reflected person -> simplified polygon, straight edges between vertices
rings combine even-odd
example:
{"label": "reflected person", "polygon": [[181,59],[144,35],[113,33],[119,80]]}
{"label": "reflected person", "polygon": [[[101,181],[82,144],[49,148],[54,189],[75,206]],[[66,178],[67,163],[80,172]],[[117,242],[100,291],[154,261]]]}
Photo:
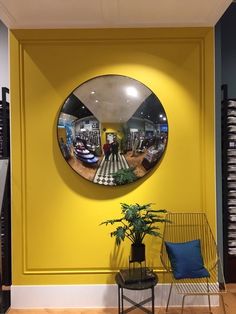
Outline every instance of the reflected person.
{"label": "reflected person", "polygon": [[118,158],[119,144],[117,140],[115,138],[111,144],[112,159],[113,163],[116,156],[116,160],[118,163]]}
{"label": "reflected person", "polygon": [[110,154],[111,150],[111,146],[108,140],[107,140],[105,144],[103,146],[103,150],[105,157],[105,161],[108,161],[109,159]]}

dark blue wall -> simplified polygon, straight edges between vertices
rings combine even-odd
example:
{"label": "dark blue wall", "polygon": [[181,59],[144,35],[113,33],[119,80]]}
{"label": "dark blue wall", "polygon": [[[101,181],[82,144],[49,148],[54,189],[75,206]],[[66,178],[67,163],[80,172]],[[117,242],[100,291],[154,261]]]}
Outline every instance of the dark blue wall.
{"label": "dark blue wall", "polygon": [[220,21],[221,27],[221,70],[222,84],[228,84],[228,98],[236,98],[236,3],[232,3],[221,19]]}
{"label": "dark blue wall", "polygon": [[222,98],[221,85],[227,84],[228,88],[228,98],[236,98],[236,3],[232,3],[215,27],[215,101],[215,117],[216,121],[215,125],[216,151],[216,182],[217,204],[217,230],[218,246],[221,257],[223,261],[223,234],[222,195],[222,188],[221,145],[221,102]]}

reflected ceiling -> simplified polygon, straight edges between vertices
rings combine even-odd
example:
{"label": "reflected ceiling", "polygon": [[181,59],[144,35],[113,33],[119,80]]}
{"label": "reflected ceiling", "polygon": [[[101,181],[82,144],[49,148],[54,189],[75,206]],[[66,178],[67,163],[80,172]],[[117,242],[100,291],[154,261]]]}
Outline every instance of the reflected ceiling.
{"label": "reflected ceiling", "polygon": [[141,104],[150,96],[151,92],[145,85],[136,80],[132,80],[128,77],[115,75],[107,75],[92,79],[83,84],[78,89],[74,90],[74,94],[96,117],[101,122],[111,122],[109,123],[127,122],[136,111]]}

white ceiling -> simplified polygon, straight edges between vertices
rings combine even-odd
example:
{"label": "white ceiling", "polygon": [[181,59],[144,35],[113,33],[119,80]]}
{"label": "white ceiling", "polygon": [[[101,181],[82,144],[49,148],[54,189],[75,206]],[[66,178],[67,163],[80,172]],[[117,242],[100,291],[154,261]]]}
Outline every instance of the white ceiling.
{"label": "white ceiling", "polygon": [[108,28],[131,27],[183,27],[214,26],[233,0],[0,0],[0,18],[8,27],[13,29],[20,28]]}

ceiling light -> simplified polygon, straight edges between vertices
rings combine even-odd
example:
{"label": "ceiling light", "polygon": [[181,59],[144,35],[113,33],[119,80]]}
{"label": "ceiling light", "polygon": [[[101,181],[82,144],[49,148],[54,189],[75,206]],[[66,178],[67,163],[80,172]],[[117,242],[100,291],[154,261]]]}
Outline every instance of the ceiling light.
{"label": "ceiling light", "polygon": [[136,88],[134,87],[127,87],[126,90],[126,92],[128,96],[137,97],[138,96],[138,92]]}

